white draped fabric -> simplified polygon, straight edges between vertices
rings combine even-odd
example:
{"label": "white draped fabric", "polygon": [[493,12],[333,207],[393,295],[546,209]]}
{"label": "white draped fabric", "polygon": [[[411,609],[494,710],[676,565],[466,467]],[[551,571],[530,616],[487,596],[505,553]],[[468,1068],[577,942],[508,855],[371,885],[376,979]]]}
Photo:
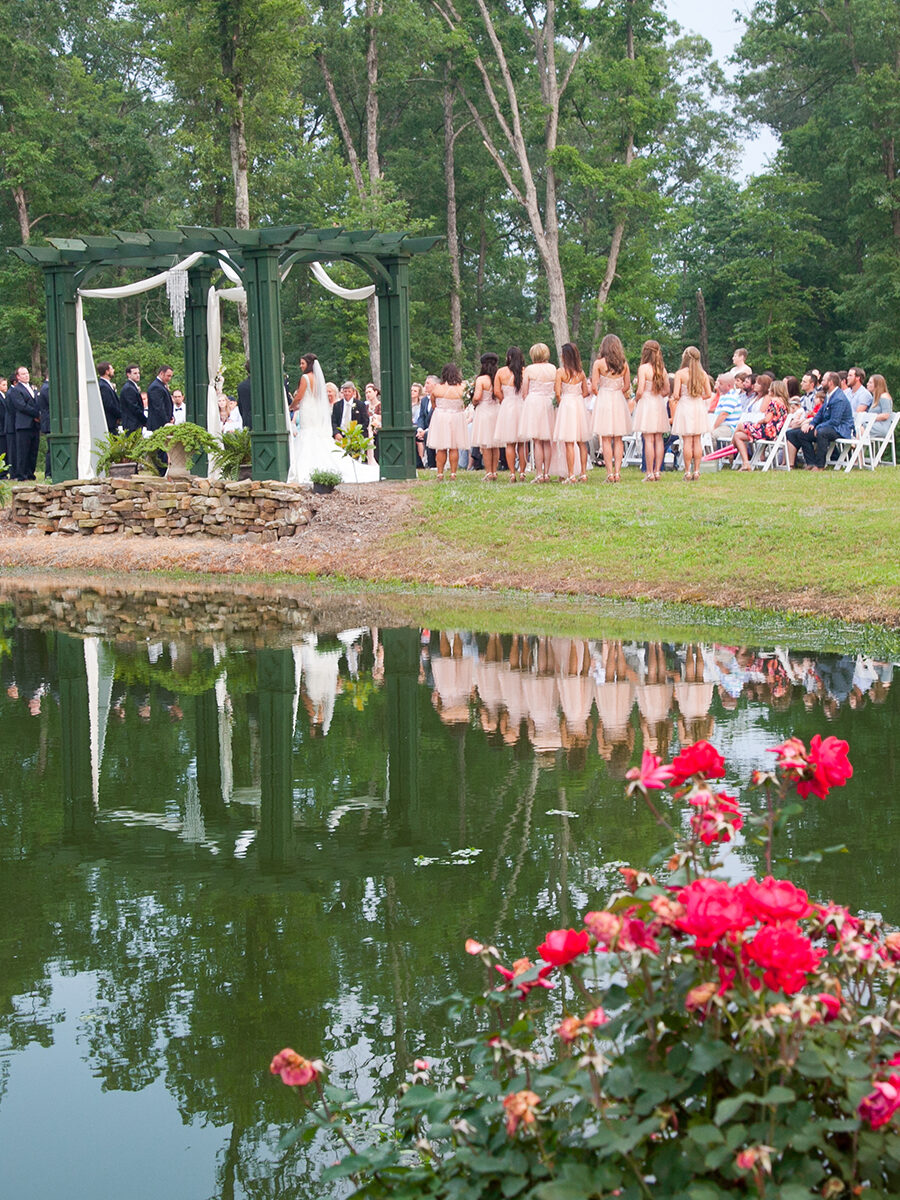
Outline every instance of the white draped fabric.
{"label": "white draped fabric", "polygon": [[110,647],[95,637],[89,637],[84,640],[83,646],[88,692],[93,806],[96,811],[99,807],[99,783],[114,676],[114,660]]}
{"label": "white draped fabric", "polygon": [[76,297],[76,346],[79,411],[79,432],[77,458],[77,470],[79,479],[91,479],[95,477],[98,454],[95,443],[104,437],[108,431],[89,335],[82,313],[82,301],[80,295]]}

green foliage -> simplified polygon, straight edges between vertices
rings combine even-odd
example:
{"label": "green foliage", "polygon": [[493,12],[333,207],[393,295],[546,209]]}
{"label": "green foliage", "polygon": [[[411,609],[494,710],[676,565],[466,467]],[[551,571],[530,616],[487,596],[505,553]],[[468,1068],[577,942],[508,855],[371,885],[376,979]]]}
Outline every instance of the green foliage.
{"label": "green foliage", "polygon": [[189,465],[203,454],[215,455],[220,448],[220,442],[204,428],[190,422],[185,422],[179,425],[167,424],[154,431],[143,441],[148,454],[161,451],[166,453],[175,442],[183,445]]}
{"label": "green foliage", "polygon": [[341,432],[336,440],[344,455],[349,458],[361,462],[365,460],[368,452],[374,444],[373,439],[367,436],[362,425],[353,419]]}
{"label": "green foliage", "polygon": [[312,483],[324,487],[336,487],[341,483],[342,479],[340,473],[331,469],[317,468],[310,474],[310,479]]}
{"label": "green foliage", "polygon": [[95,446],[98,452],[96,468],[99,473],[107,473],[110,465],[131,462],[142,463],[147,460],[147,440],[141,430],[109,433],[103,438],[96,441]]}
{"label": "green foliage", "polygon": [[242,465],[249,464],[252,460],[251,434],[250,430],[244,428],[236,431],[222,433],[221,442],[212,453],[212,457],[215,464],[225,477],[233,479],[237,478],[239,469]]}

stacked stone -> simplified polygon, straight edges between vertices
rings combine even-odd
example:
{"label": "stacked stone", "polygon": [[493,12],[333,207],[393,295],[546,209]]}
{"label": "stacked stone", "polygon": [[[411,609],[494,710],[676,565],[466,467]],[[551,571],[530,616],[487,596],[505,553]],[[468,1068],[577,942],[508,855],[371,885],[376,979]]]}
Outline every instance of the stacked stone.
{"label": "stacked stone", "polygon": [[284,594],[268,597],[256,591],[233,590],[226,592],[193,588],[163,593],[146,593],[125,588],[107,587],[101,590],[81,587],[64,587],[52,594],[17,592],[12,594],[17,626],[111,638],[123,643],[139,643],[148,640],[177,640],[190,633],[192,642],[209,645],[237,641],[240,646],[259,645],[270,647],[295,644],[301,635],[313,629],[315,615],[309,605],[296,598]]}
{"label": "stacked stone", "polygon": [[199,534],[257,542],[268,542],[294,535],[299,527],[307,525],[311,514],[305,489],[273,481],[212,481],[197,477],[178,479],[137,476],[130,478],[14,487],[12,493],[12,519],[37,534],[120,534],[134,536],[183,536]]}

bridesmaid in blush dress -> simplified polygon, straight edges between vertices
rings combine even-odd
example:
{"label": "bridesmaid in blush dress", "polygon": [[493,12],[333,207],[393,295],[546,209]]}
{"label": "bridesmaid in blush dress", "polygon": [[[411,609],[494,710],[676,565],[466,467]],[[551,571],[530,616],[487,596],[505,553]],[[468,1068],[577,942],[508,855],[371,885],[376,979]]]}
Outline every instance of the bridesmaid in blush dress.
{"label": "bridesmaid in blush dress", "polygon": [[[568,341],[562,347],[562,366],[556,371],[555,392],[558,402],[554,431],[554,441],[564,445],[568,475],[565,482],[587,482],[588,440],[590,436],[585,399],[591,389],[583,370],[578,347]],[[580,475],[575,474],[575,454],[576,444],[579,448],[581,471]]]}
{"label": "bridesmaid in blush dress", "polygon": [[429,426],[426,445],[436,453],[437,480],[442,482],[446,463],[449,456],[450,480],[456,480],[460,449],[469,447],[468,425],[463,400],[463,380],[459,370],[455,364],[444,365],[440,382],[434,386],[432,394],[435,406]]}
{"label": "bridesmaid in blush dress", "polygon": [[596,395],[593,417],[593,432],[602,440],[603,458],[607,471],[607,483],[619,482],[624,449],[623,438],[632,428],[630,409],[627,397],[630,392],[630,372],[621,341],[616,335],[607,334],[601,343],[599,354],[592,370],[592,385]]}
{"label": "bridesmaid in blush dress", "polygon": [[554,419],[553,408],[556,374],[556,366],[550,362],[550,351],[545,343],[537,343],[530,348],[531,364],[525,368],[523,379],[523,395],[525,400],[522,432],[524,439],[532,441],[536,471],[535,482],[548,482],[550,478],[552,441],[554,432]]}
{"label": "bridesmaid in blush dress", "polygon": [[494,380],[494,394],[501,401],[496,430],[497,444],[506,446],[506,460],[509,471],[509,483],[517,483],[517,469],[523,480],[526,463],[526,443],[523,435],[524,399],[522,394],[524,365],[524,359],[521,349],[516,345],[507,350],[506,364],[498,370]]}
{"label": "bridesmaid in blush dress", "polygon": [[496,430],[500,407],[494,394],[494,383],[498,365],[498,356],[493,353],[487,353],[481,356],[481,373],[476,380],[473,389],[473,405],[475,409],[471,437],[472,444],[481,450],[485,473],[483,477],[485,481],[496,480],[499,460],[499,448],[502,443],[497,440]]}
{"label": "bridesmaid in blush dress", "polygon": [[660,480],[664,453],[664,435],[671,431],[667,410],[667,401],[669,390],[669,382],[659,343],[653,339],[644,343],[640,365],[637,373],[635,394],[637,403],[634,415],[634,432],[642,434],[646,473],[643,481]]}
{"label": "bridesmaid in blush dress", "polygon": [[708,405],[712,392],[709,379],[701,364],[700,352],[696,347],[690,346],[684,350],[681,367],[674,377],[671,395],[676,406],[672,422],[672,432],[680,436],[682,443],[682,453],[685,470],[684,478],[688,481],[695,481],[700,479],[701,445],[701,436],[709,431],[709,418]]}

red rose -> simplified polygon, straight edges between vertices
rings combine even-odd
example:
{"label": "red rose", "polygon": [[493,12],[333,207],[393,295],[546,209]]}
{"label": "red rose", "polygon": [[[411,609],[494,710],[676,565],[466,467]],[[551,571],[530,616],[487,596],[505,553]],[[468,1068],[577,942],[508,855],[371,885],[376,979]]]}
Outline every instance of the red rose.
{"label": "red rose", "polygon": [[701,878],[679,891],[677,899],[685,908],[684,915],[677,919],[676,924],[678,928],[696,938],[696,946],[700,948],[711,946],[727,933],[744,930],[752,923],[753,917],[746,910],[741,894],[726,883],[708,878]]}
{"label": "red rose", "polygon": [[774,991],[782,991],[787,995],[793,995],[805,985],[807,974],[816,968],[820,960],[826,954],[825,950],[817,950],[794,922],[787,922],[783,924],[764,926],[744,947],[746,957],[764,969],[763,982]]}
{"label": "red rose", "polygon": [[828,736],[823,740],[819,735],[815,735],[812,740],[808,756],[809,769],[813,772],[812,777],[799,780],[797,784],[798,795],[805,799],[811,792],[823,800],[832,786],[843,786],[854,772],[847,756],[848,743],[833,736]]}
{"label": "red rose", "polygon": [[282,1082],[289,1086],[305,1086],[317,1078],[320,1072],[321,1063],[315,1064],[297,1054],[293,1049],[285,1048],[274,1057],[270,1065],[270,1073],[280,1075]]}
{"label": "red rose", "polygon": [[740,886],[746,905],[755,916],[766,922],[777,922],[802,918],[808,916],[812,910],[807,893],[787,880],[776,880],[769,875],[762,881],[751,879]]}
{"label": "red rose", "polygon": [[707,846],[717,842],[728,842],[732,840],[736,831],[742,827],[743,821],[736,799],[723,792],[713,794],[706,789],[700,789],[688,797],[690,803],[698,807],[699,811],[691,817],[691,828]]}
{"label": "red rose", "polygon": [[589,937],[586,931],[577,932],[573,929],[563,930],[551,930],[546,934],[545,941],[537,949],[544,961],[558,967],[564,966],[580,955],[589,951]]}
{"label": "red rose", "polygon": [[861,1119],[869,1123],[872,1129],[877,1129],[889,1122],[900,1106],[900,1076],[891,1075],[888,1081],[874,1083],[874,1090],[861,1101],[857,1110]]}
{"label": "red rose", "polygon": [[700,741],[690,746],[685,747],[673,761],[671,782],[673,786],[679,786],[692,776],[701,775],[708,779],[725,777],[725,763],[723,758],[708,741]]}

